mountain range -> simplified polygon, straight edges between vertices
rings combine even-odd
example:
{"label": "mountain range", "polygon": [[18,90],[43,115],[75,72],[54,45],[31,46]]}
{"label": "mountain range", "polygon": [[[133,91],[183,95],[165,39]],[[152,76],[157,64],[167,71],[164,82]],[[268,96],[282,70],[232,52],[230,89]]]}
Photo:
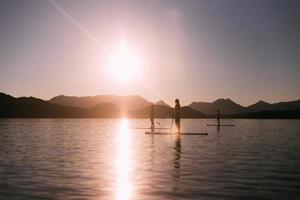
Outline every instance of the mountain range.
{"label": "mountain range", "polygon": [[215,114],[219,109],[222,114],[235,114],[243,112],[245,108],[229,99],[217,99],[217,100],[211,103],[205,102],[193,102],[188,106],[194,109],[210,115],[213,114]]}
{"label": "mountain range", "polygon": [[104,103],[111,103],[115,105],[119,110],[123,112],[132,111],[139,109],[141,109],[150,105],[151,103],[144,98],[137,95],[127,96],[107,95],[87,96],[83,97],[69,96],[60,95],[50,99],[48,102],[59,105],[65,106],[69,106],[81,108],[91,108],[99,104]]}
{"label": "mountain range", "polygon": [[215,114],[218,109],[221,113],[227,115],[231,115],[245,113],[250,113],[266,111],[299,111],[300,109],[300,100],[294,101],[275,103],[273,104],[262,101],[258,101],[258,102],[247,107],[242,106],[236,103],[229,99],[219,99],[211,103],[203,102],[193,102],[188,106],[205,114],[210,115]]}
{"label": "mountain range", "polygon": [[[79,97],[59,95],[47,101],[33,97],[22,97],[16,98],[0,92],[0,117],[84,117],[107,118],[127,117],[142,118],[147,118],[149,115],[149,107],[152,103],[144,98],[136,95],[127,96],[105,95]],[[222,117],[239,118],[300,118],[300,100],[295,101],[275,103],[273,104],[261,101],[247,107],[240,105],[229,99],[218,99],[210,103],[208,102],[193,102],[187,106],[182,106],[181,112],[183,118],[196,118],[215,117],[216,111],[220,110]],[[154,102],[155,113],[155,117],[160,118],[167,118],[172,117],[174,111],[172,107],[171,107],[163,101]]]}
{"label": "mountain range", "polygon": [[[73,97],[66,97],[67,101],[63,101],[64,96],[59,96],[59,98],[55,98],[48,101],[32,97],[22,97],[16,98],[0,92],[0,118],[27,118],[31,117],[54,118],[105,118],[132,117],[130,118],[147,118],[149,115],[149,108],[151,103],[141,97],[135,96],[115,96],[103,97],[106,99],[113,100],[107,102],[97,96],[97,98],[83,98],[85,101],[78,100],[80,97],[73,101],[72,102]],[[173,114],[173,108],[162,102],[154,104],[155,113],[155,117],[160,118],[170,118]],[[207,117],[205,115],[188,107],[182,107],[182,118],[194,118]],[[85,99],[90,99],[93,101],[98,98],[101,103],[92,104]],[[74,103],[80,103],[83,107],[70,106],[70,103],[77,105]],[[136,110],[133,106],[136,103],[138,105]],[[118,106],[111,102],[119,102]],[[58,102],[62,105],[57,104],[51,102]],[[143,105],[144,104],[146,105],[141,108],[139,106]],[[90,104],[90,107],[86,106]]]}

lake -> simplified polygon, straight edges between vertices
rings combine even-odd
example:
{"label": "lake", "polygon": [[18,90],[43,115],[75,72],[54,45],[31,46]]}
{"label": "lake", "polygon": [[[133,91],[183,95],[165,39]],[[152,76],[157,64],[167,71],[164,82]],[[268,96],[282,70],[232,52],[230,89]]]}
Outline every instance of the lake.
{"label": "lake", "polygon": [[[143,129],[132,129],[132,127],[149,127],[149,120],[141,119],[0,119],[0,199],[140,199],[260,199],[300,199],[300,120],[269,120],[223,119],[222,124],[236,124],[232,127],[221,127],[219,131],[214,127],[207,127],[206,123],[216,123],[211,119],[182,119],[182,128],[184,132],[207,132],[208,136],[145,135]],[[171,119],[157,119],[160,123],[160,127],[170,127]]]}

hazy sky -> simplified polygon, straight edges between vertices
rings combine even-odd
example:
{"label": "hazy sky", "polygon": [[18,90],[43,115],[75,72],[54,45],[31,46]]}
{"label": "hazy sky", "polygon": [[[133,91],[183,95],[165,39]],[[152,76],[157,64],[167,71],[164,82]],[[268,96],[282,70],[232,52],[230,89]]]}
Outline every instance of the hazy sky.
{"label": "hazy sky", "polygon": [[[261,99],[270,102],[275,102],[300,99],[300,0],[152,0],[121,1],[82,0],[0,0],[0,91],[16,96],[35,96],[46,100],[60,94],[81,96],[103,94],[115,94],[120,95],[137,94],[154,101],[161,99],[173,104],[173,98],[180,98],[185,105],[193,101],[212,101],[218,98],[229,98],[243,105],[249,105]],[[129,52],[133,54],[138,61],[138,76],[129,81],[120,80],[108,69],[109,58],[119,52],[121,42],[126,44]]]}

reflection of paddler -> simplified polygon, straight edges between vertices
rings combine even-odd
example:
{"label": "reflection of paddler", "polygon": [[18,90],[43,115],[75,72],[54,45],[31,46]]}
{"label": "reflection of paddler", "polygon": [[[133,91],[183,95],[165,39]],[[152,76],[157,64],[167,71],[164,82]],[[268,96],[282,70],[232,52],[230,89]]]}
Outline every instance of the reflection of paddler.
{"label": "reflection of paddler", "polygon": [[173,184],[174,182],[173,191],[176,192],[180,190],[181,168],[180,170],[181,166],[180,160],[181,158],[181,135],[177,133],[175,141],[175,145],[174,150],[175,150],[174,155],[174,159],[173,163],[174,169],[175,174],[173,175],[174,179]]}
{"label": "reflection of paddler", "polygon": [[151,131],[154,131],[154,127],[155,129],[154,124],[154,113],[155,115],[154,111],[154,107],[153,103],[150,107],[150,114],[149,115],[151,123]]}
{"label": "reflection of paddler", "polygon": [[175,117],[175,122],[177,129],[178,133],[182,132],[181,131],[181,126],[180,122],[181,118],[181,110],[180,112],[181,107],[179,101],[179,99],[176,99],[175,102],[175,112],[174,119]]}

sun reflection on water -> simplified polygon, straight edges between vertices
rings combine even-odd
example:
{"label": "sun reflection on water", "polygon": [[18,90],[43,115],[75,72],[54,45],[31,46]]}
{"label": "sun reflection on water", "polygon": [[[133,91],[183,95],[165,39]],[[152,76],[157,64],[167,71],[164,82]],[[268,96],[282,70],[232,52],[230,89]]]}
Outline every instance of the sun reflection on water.
{"label": "sun reflection on water", "polygon": [[129,131],[128,120],[126,119],[122,119],[120,126],[119,133],[119,139],[118,143],[119,145],[118,154],[116,162],[117,178],[117,199],[124,200],[131,199],[132,197],[132,185],[130,181],[130,167],[131,163],[130,154],[130,136]]}

